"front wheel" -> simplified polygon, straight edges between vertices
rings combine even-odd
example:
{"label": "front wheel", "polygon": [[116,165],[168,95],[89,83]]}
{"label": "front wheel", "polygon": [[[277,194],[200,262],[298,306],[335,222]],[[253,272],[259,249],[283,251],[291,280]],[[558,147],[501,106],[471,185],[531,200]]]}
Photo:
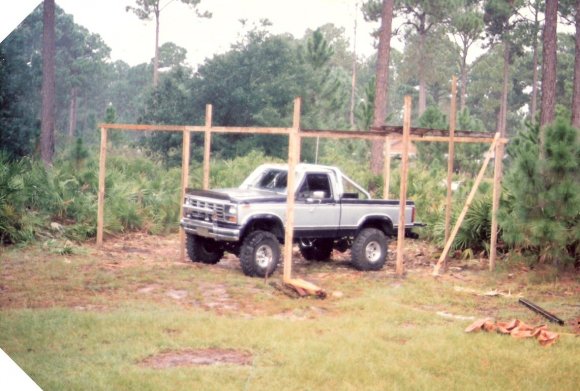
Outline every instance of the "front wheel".
{"label": "front wheel", "polygon": [[187,234],[187,253],[192,262],[199,262],[207,264],[217,264],[223,256],[224,252],[223,248],[219,243],[212,239],[199,236],[192,234]]}
{"label": "front wheel", "polygon": [[276,269],[280,259],[280,244],[276,236],[269,232],[259,230],[251,233],[245,238],[241,247],[240,256],[240,261],[244,275],[251,276],[266,277],[272,275]]}
{"label": "front wheel", "polygon": [[363,271],[374,271],[382,269],[386,261],[388,249],[386,235],[381,231],[374,228],[366,228],[361,230],[354,240],[351,251],[352,257],[352,263],[356,269]]}

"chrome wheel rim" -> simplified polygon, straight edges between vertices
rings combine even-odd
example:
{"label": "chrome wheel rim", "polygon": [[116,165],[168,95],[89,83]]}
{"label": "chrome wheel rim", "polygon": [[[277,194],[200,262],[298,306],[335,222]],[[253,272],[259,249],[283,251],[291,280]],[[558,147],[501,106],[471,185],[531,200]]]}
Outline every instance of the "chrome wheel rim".
{"label": "chrome wheel rim", "polygon": [[369,262],[374,263],[380,260],[382,253],[381,247],[378,241],[372,241],[367,244],[367,245],[365,249],[365,253],[366,257]]}
{"label": "chrome wheel rim", "polygon": [[267,245],[262,245],[257,248],[256,253],[256,257],[255,255],[257,265],[262,268],[265,268],[269,266],[273,259],[273,251],[271,247]]}

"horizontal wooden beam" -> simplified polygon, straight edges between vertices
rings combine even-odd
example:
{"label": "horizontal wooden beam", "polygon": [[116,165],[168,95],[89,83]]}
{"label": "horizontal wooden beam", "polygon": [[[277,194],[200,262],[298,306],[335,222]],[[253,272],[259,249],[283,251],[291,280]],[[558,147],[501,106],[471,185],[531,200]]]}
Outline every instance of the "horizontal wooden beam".
{"label": "horizontal wooden beam", "polygon": [[[326,130],[304,130],[299,133],[302,138],[312,138],[316,137],[346,139],[382,140],[384,140],[387,136],[393,134],[383,131],[364,132],[362,131],[348,131]],[[449,136],[416,136],[411,135],[409,140],[416,142],[449,142],[450,138]],[[454,142],[465,143],[492,143],[494,139],[493,137],[488,138],[480,137],[458,137],[454,137]],[[504,138],[499,140],[498,142],[507,143],[508,139]],[[391,137],[391,141],[395,139],[395,137]]]}
{"label": "horizontal wooden beam", "polygon": [[[470,137],[457,137],[452,138],[455,143],[486,143],[490,144],[494,142],[494,138]],[[416,142],[443,142],[447,143],[450,141],[450,137],[432,136],[411,136],[409,140]],[[508,138],[502,138],[498,140],[498,143],[502,143],[504,144],[508,142]]]}
{"label": "horizontal wooden beam", "polygon": [[378,131],[374,132],[362,131],[332,130],[301,130],[299,133],[300,137],[305,138],[315,138],[317,137],[341,139],[352,139],[375,140],[384,140],[388,134],[386,132]]}
{"label": "horizontal wooden beam", "polygon": [[202,126],[176,125],[167,125],[145,124],[139,124],[103,123],[98,125],[100,127],[116,130],[144,131],[167,131],[182,132],[185,130],[192,132],[202,132],[205,128]]}
{"label": "horizontal wooden beam", "polygon": [[[438,129],[419,127],[411,127],[411,136],[435,136],[448,137],[451,131],[443,129]],[[495,135],[494,133],[476,131],[466,130],[455,130],[455,136],[488,138],[493,139]],[[403,126],[398,126],[386,125],[384,126],[371,128],[371,131],[381,131],[386,132],[390,134],[398,134],[402,135],[403,131]]]}
{"label": "horizontal wooden beam", "polygon": [[266,134],[278,134],[287,135],[291,132],[292,128],[287,128],[265,127],[221,127],[211,126],[211,132],[218,133],[229,133]]}
{"label": "horizontal wooden beam", "polygon": [[[388,130],[368,131],[327,130],[301,130],[298,132],[299,138],[314,138],[318,137],[340,139],[383,140],[388,136],[396,133]],[[113,124],[101,123],[99,127],[108,129],[142,131],[171,131],[182,132],[186,130],[192,132],[204,132],[208,129],[204,126],[170,125],[130,124]],[[293,128],[261,127],[211,127],[210,132],[215,133],[246,134],[259,134],[288,135]],[[410,140],[416,142],[449,142],[450,137],[446,135],[413,135],[413,130],[417,129],[421,130],[425,128],[411,128],[411,133]],[[454,136],[454,142],[463,143],[493,143],[494,137],[484,137],[482,132],[475,136]],[[505,145],[509,139],[503,138],[497,141]],[[470,134],[470,132],[459,132],[462,134]],[[387,127],[388,129],[397,127]]]}

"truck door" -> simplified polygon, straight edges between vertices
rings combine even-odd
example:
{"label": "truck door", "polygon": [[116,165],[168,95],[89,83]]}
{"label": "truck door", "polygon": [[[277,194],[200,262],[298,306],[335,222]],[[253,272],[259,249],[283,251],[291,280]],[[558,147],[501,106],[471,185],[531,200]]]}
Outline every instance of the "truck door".
{"label": "truck door", "polygon": [[306,173],[296,193],[295,212],[295,235],[298,237],[319,238],[328,237],[335,237],[338,227],[340,219],[340,205],[334,192],[331,179],[328,173]]}

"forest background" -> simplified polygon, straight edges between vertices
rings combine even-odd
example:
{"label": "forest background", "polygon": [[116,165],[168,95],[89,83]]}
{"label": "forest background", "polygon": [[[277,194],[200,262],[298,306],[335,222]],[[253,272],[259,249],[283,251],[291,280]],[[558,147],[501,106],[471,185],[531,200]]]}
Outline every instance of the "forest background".
{"label": "forest background", "polygon": [[[171,42],[159,43],[151,61],[133,66],[110,58],[110,48],[98,35],[75,23],[73,18],[57,6],[54,10],[54,65],[53,120],[44,118],[47,52],[46,45],[47,1],[35,9],[0,45],[0,237],[2,244],[15,244],[60,237],[82,241],[96,235],[96,216],[99,122],[166,124],[203,124],[206,104],[212,104],[214,126],[288,126],[291,122],[293,97],[302,96],[302,129],[368,130],[374,120],[377,56],[358,56],[342,29],[330,23],[305,31],[302,37],[273,33],[270,21],[244,22],[244,34],[225,53],[217,54],[195,68],[186,63],[186,50]],[[579,70],[579,1],[547,1],[556,5],[558,25],[569,27],[555,38],[557,64],[546,68],[554,79],[554,122],[542,123],[542,94],[546,91],[542,69],[549,7],[540,0],[489,0],[391,1],[396,18],[391,32],[404,41],[403,49],[390,48],[385,123],[401,124],[403,96],[414,97],[413,125],[441,129],[448,129],[450,76],[459,76],[458,130],[489,131],[504,129],[510,141],[505,159],[505,176],[500,223],[503,253],[531,263],[548,262],[564,267],[578,263],[580,236],[578,225],[580,208],[578,172]],[[107,177],[105,231],[109,234],[138,230],[156,234],[174,231],[178,228],[181,134],[159,133],[143,134],[114,132],[111,138],[111,157]],[[420,143],[409,176],[409,196],[416,201],[419,218],[429,224],[422,235],[440,245],[444,235],[444,208],[447,146]],[[287,140],[274,136],[220,135],[212,140],[212,187],[234,186],[261,161],[284,161],[287,155]],[[383,193],[381,176],[369,170],[373,158],[370,144],[361,141],[311,140],[302,142],[302,161],[337,165],[380,197]],[[453,247],[469,258],[487,252],[491,205],[491,183],[483,184]],[[453,196],[459,209],[485,153],[486,145],[458,145],[456,155],[454,180],[461,185]],[[164,4],[154,0],[138,0],[126,7],[136,18],[153,20],[150,26],[163,27],[158,18]],[[193,135],[190,185],[201,185],[202,139]],[[197,0],[180,0],[194,22],[211,17],[211,4]],[[367,23],[379,20],[386,1],[361,1],[359,11]],[[399,186],[396,172],[391,191]],[[42,129],[52,122],[47,138]]]}

